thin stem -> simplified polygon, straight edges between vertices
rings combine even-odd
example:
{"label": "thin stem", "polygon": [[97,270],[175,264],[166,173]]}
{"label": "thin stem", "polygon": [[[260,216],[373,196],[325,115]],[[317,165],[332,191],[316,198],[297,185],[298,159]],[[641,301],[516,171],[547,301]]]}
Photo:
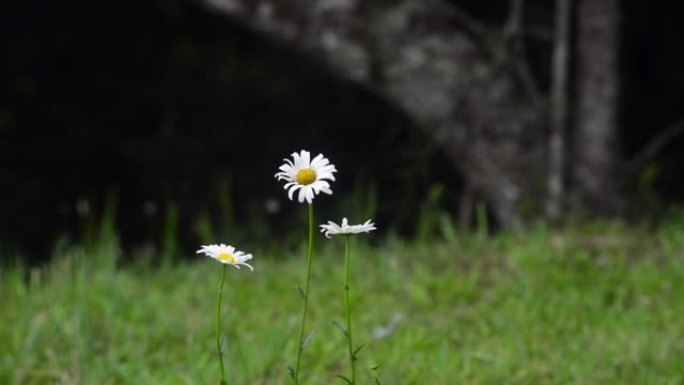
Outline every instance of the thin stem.
{"label": "thin stem", "polygon": [[295,385],[298,384],[302,351],[303,351],[303,344],[308,307],[309,291],[312,266],[313,245],[314,239],[314,217],[313,204],[309,203],[308,208],[309,231],[308,233],[309,239],[308,243],[307,266],[307,272],[304,293],[304,304],[301,321],[300,330],[300,334],[298,344],[298,349],[297,358],[294,376],[294,381]]}
{"label": "thin stem", "polygon": [[227,268],[227,265],[223,264],[223,270],[222,274],[221,283],[218,295],[216,310],[216,344],[221,373],[221,380],[220,385],[226,385],[225,372],[223,360],[223,352],[221,344],[220,330],[221,306],[223,288],[225,280]]}
{"label": "thin stem", "polygon": [[353,349],[353,341],[352,332],[351,315],[350,292],[350,263],[349,250],[350,238],[349,234],[344,236],[345,242],[345,295],[346,317],[347,329],[348,349],[351,368],[351,385],[355,385],[355,359]]}

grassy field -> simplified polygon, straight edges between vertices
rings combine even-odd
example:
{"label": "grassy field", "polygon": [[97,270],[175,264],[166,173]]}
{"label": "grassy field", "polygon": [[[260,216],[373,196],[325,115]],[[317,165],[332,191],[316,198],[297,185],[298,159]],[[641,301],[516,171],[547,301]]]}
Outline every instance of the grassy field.
{"label": "grassy field", "polygon": [[[372,384],[377,376],[383,384],[684,384],[684,224],[670,223],[653,230],[632,229],[616,224],[594,224],[552,233],[541,227],[489,237],[450,233],[441,240],[402,241],[390,238],[373,247],[358,242],[352,249],[352,295],[356,341],[369,343],[359,357],[360,384]],[[98,252],[75,247],[60,252],[49,266],[39,269],[14,268],[0,272],[0,384],[218,384],[219,375],[214,353],[214,315],[221,265],[204,256],[188,262],[152,267],[144,259],[122,267],[114,267],[115,248],[102,246]],[[293,285],[304,281],[304,248],[300,251],[253,250],[255,272],[230,270],[224,295],[222,328],[226,338],[226,363],[230,384],[290,384],[285,367],[294,361],[301,301]],[[318,239],[314,264],[309,325],[318,331],[304,353],[302,376],[305,385],[343,383],[333,375],[348,373],[344,338],[331,321],[343,319],[343,279],[342,242]]]}

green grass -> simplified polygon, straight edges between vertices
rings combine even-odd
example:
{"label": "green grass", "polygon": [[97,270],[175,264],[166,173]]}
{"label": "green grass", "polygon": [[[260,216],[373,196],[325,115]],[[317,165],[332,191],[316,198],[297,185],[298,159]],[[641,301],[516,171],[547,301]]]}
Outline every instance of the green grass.
{"label": "green grass", "polygon": [[[504,233],[491,239],[450,233],[449,241],[429,240],[407,242],[391,239],[376,248],[357,243],[352,248],[352,296],[356,342],[367,342],[358,362],[359,384],[373,384],[374,366],[378,366],[382,384],[684,384],[684,225],[673,223],[648,232],[612,224],[601,224],[551,233],[541,227],[518,233]],[[50,265],[40,269],[14,268],[0,272],[0,384],[218,384],[219,375],[214,348],[214,309],[222,266],[208,258],[154,268],[144,262],[113,268],[109,248],[90,254],[77,247],[61,252]],[[222,328],[226,337],[226,367],[230,384],[290,384],[285,366],[293,364],[301,301],[294,285],[303,281],[306,253],[252,251],[256,272],[230,270],[225,287]],[[303,354],[302,377],[305,385],[343,383],[333,375],[348,373],[344,338],[331,321],[344,321],[342,240],[326,242],[319,238],[314,263],[309,324],[318,332]],[[376,339],[373,330],[392,323],[392,319],[401,319],[385,338]]]}

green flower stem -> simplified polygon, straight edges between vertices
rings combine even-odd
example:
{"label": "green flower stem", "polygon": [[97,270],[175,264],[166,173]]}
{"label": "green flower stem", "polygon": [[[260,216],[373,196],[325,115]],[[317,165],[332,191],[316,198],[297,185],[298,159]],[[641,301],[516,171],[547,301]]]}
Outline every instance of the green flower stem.
{"label": "green flower stem", "polygon": [[218,295],[216,310],[216,340],[217,354],[219,361],[221,373],[221,380],[220,385],[224,385],[227,384],[225,377],[225,372],[223,358],[223,350],[222,350],[220,333],[221,305],[223,289],[224,284],[227,270],[227,265],[223,264],[223,270],[222,274],[221,283]]}
{"label": "green flower stem", "polygon": [[353,342],[351,318],[350,289],[349,279],[350,281],[350,263],[349,250],[350,238],[349,234],[344,236],[345,242],[345,297],[346,315],[348,350],[351,368],[351,385],[355,385],[355,359],[353,349]]}
{"label": "green flower stem", "polygon": [[294,384],[298,385],[302,351],[304,350],[303,344],[308,307],[309,291],[311,277],[314,234],[314,217],[313,204],[308,204],[309,236],[307,262],[307,272],[304,293],[304,303],[300,329],[300,334],[298,344],[298,349],[297,358],[294,376]]}

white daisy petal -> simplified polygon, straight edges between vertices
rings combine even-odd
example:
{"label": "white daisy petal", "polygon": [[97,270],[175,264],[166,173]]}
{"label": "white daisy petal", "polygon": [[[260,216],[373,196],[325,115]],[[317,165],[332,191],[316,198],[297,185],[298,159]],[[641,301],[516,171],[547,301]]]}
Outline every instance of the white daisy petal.
{"label": "white daisy petal", "polygon": [[336,171],[336,169],[334,165],[324,165],[326,166],[322,166],[318,167],[319,172],[323,174],[331,173]]}
{"label": "white daisy petal", "polygon": [[308,151],[306,151],[302,150],[302,166],[307,167],[311,167],[311,153]]}
{"label": "white daisy petal", "polygon": [[341,225],[339,225],[331,221],[326,224],[319,225],[321,232],[325,234],[325,236],[329,238],[333,235],[344,235],[364,233],[368,233],[377,229],[370,219],[364,223],[359,225],[349,225],[347,218],[343,218]]}
{"label": "white daisy petal", "polygon": [[293,200],[293,196],[295,192],[296,191],[304,186],[299,185],[295,185],[290,188],[289,189],[288,194],[288,198],[291,200]]}
{"label": "white daisy petal", "polygon": [[322,154],[318,154],[310,163],[310,167],[313,168],[319,168],[325,166],[324,162],[328,161],[326,160]]}
{"label": "white daisy petal", "polygon": [[299,203],[303,203],[304,201],[305,196],[306,192],[309,188],[304,186],[296,186],[298,187],[302,187],[299,189],[298,200]]}
{"label": "white daisy petal", "polygon": [[319,189],[325,188],[329,190],[330,186],[329,182],[321,180],[318,181],[314,182],[311,186],[316,188]]}
{"label": "white daisy petal", "polygon": [[279,167],[279,170],[286,174],[290,174],[294,173],[294,168],[289,164],[284,164]]}

